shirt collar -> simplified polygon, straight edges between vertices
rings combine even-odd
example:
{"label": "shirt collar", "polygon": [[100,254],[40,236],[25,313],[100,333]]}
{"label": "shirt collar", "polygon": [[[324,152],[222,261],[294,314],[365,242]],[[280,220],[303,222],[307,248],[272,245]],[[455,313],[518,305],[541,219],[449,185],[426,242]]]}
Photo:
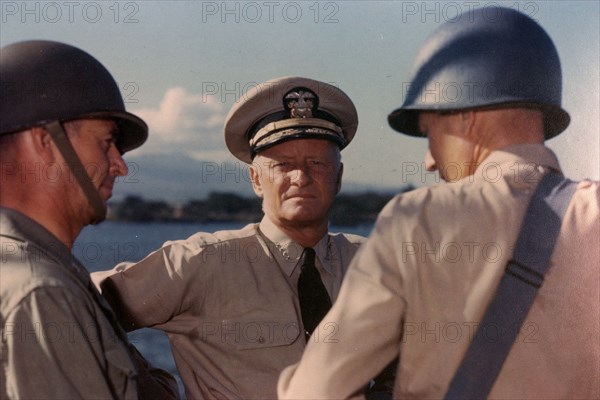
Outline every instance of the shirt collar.
{"label": "shirt collar", "polygon": [[[288,276],[291,276],[298,263],[303,251],[303,246],[291,239],[283,232],[265,215],[259,225],[259,230],[266,242],[267,246],[280,266]],[[313,248],[316,254],[317,266],[321,265],[323,269],[334,276],[334,272],[329,262],[331,257],[331,244],[327,233]]]}
{"label": "shirt collar", "polygon": [[0,235],[13,238],[24,243],[28,246],[35,246],[29,250],[41,252],[47,256],[55,259],[62,264],[71,266],[80,278],[87,282],[89,278],[89,273],[77,260],[66,246],[55,236],[44,227],[32,219],[18,211],[0,206]]}
{"label": "shirt collar", "polygon": [[531,173],[533,169],[541,168],[548,168],[560,173],[561,169],[557,157],[549,148],[542,144],[522,144],[511,146],[492,152],[485,160],[482,164],[478,165],[474,175],[474,179],[493,179],[500,174],[518,177],[518,175]]}

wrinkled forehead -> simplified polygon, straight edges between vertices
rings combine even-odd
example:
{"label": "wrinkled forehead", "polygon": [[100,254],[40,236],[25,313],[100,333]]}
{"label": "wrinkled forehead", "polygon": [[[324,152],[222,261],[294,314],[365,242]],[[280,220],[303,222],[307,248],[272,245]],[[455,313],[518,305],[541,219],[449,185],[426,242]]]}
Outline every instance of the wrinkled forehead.
{"label": "wrinkled forehead", "polygon": [[260,158],[265,159],[304,159],[319,158],[334,161],[341,159],[341,152],[339,146],[329,140],[317,139],[296,139],[291,141],[282,142],[260,152],[256,155],[255,160]]}

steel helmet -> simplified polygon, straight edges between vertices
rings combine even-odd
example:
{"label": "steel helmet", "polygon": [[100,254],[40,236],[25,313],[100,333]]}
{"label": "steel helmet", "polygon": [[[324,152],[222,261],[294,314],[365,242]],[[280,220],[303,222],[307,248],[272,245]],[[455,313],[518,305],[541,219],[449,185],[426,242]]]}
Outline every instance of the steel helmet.
{"label": "steel helmet", "polygon": [[6,134],[55,121],[63,122],[83,118],[109,118],[115,120],[119,128],[117,146],[122,153],[138,147],[147,139],[148,126],[138,117],[126,111],[118,86],[108,70],[96,59],[82,50],[67,44],[52,41],[34,40],[14,43],[0,49],[0,135]]}
{"label": "steel helmet", "polygon": [[569,114],[561,107],[562,78],[559,57],[553,42],[540,25],[527,16],[514,10],[500,7],[486,7],[462,13],[454,19],[446,22],[430,35],[417,55],[410,84],[402,90],[406,92],[404,104],[388,116],[388,122],[392,128],[402,133],[414,136],[421,136],[418,126],[418,111],[440,111],[517,106],[538,108],[544,113],[544,138],[549,139],[564,131],[570,122]]}

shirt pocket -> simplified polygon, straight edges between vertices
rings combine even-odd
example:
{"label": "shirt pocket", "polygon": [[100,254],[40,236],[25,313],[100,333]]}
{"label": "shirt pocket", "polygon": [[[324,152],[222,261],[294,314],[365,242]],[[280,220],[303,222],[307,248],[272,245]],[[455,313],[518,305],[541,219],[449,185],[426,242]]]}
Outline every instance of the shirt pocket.
{"label": "shirt pocket", "polygon": [[290,345],[296,341],[300,335],[300,328],[296,320],[276,318],[243,318],[235,319],[223,320],[221,326],[221,338],[225,341],[233,344],[237,350],[247,350],[285,346]]}

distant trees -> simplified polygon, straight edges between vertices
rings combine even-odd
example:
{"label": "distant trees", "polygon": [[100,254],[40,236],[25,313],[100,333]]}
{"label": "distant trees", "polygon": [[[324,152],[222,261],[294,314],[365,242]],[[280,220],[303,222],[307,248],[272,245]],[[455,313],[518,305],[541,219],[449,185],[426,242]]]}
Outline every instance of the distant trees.
{"label": "distant trees", "polygon": [[330,220],[332,224],[339,226],[352,226],[365,224],[374,222],[378,214],[387,202],[392,198],[392,194],[382,194],[374,192],[367,192],[358,194],[339,194],[336,198],[330,214]]}
{"label": "distant trees", "polygon": [[232,193],[211,192],[206,200],[192,200],[182,207],[180,219],[185,220],[209,222],[240,221],[255,221],[260,219],[262,214],[260,199],[243,197]]}
{"label": "distant trees", "polygon": [[190,221],[209,222],[219,222],[236,221],[249,222],[259,220],[262,215],[260,199],[243,197],[233,193],[225,193],[213,192],[204,200],[191,200],[179,208],[162,201],[154,201],[144,200],[141,196],[133,195],[128,196],[121,202],[112,205],[109,217],[114,220],[142,222]]}
{"label": "distant trees", "polygon": [[[141,196],[131,195],[127,197],[121,202],[111,205],[110,219],[116,220],[141,222],[172,221],[223,222],[235,221],[244,222],[257,222],[263,217],[261,199],[255,197],[250,198],[227,192],[213,192],[204,200],[191,200],[182,206],[176,207],[164,201],[158,201],[144,200]],[[337,196],[330,214],[330,220],[333,225],[342,226],[354,226],[364,224],[373,223],[384,205],[392,198],[394,194],[370,191],[356,194],[341,194]],[[401,191],[411,190],[412,186],[408,186]]]}
{"label": "distant trees", "polygon": [[149,201],[145,200],[140,196],[132,195],[127,197],[115,207],[115,219],[126,221],[169,221],[174,220],[174,208],[164,201]]}

